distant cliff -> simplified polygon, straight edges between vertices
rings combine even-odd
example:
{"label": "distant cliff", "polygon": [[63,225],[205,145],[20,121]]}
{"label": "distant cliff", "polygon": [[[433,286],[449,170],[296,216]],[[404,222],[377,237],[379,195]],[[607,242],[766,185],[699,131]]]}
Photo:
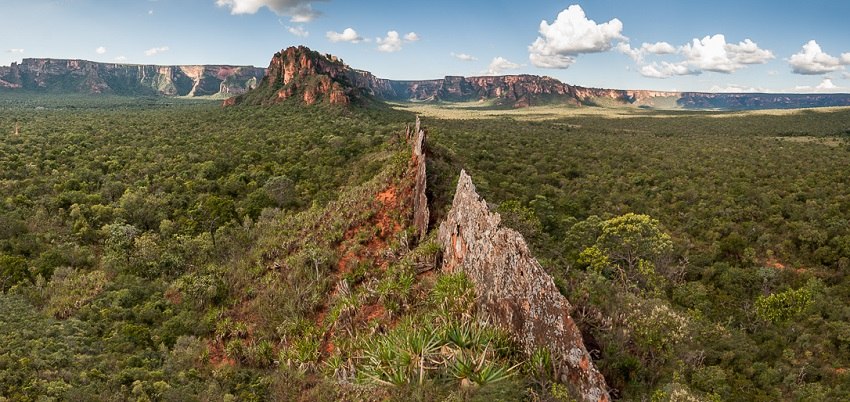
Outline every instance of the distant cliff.
{"label": "distant cliff", "polygon": [[248,66],[200,65],[194,66],[168,66],[101,63],[79,60],[39,59],[24,59],[22,63],[0,68],[0,90],[22,90],[53,93],[116,94],[120,95],[217,96],[224,97],[245,96],[229,99],[226,104],[270,104],[295,97],[308,104],[324,102],[334,104],[362,103],[372,98],[400,102],[487,102],[493,106],[514,108],[547,105],[656,108],[661,109],[707,109],[740,110],[778,109],[835,106],[850,106],[850,94],[784,94],[675,92],[592,88],[570,85],[551,77],[527,75],[487,76],[468,77],[454,76],[428,80],[391,80],[379,78],[367,71],[353,69],[337,58],[299,46],[282,50],[274,55],[267,69]]}
{"label": "distant cliff", "polygon": [[241,94],[254,87],[265,75],[265,69],[248,66],[205,65],[185,66],[132,65],[128,64],[102,63],[80,60],[40,59],[23,59],[22,63],[0,68],[0,88],[40,92],[98,94],[188,96],[231,96]]}

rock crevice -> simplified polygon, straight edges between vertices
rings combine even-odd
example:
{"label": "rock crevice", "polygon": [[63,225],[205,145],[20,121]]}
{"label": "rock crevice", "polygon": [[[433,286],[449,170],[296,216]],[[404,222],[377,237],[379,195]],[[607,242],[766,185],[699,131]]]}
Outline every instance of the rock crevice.
{"label": "rock crevice", "polygon": [[609,401],[610,397],[603,377],[595,367],[584,345],[581,334],[569,313],[571,308],[569,303],[556,287],[552,278],[531,254],[523,237],[512,229],[501,227],[499,214],[490,212],[486,203],[478,194],[470,176],[462,170],[451,209],[439,229],[439,242],[444,247],[443,270],[465,272],[474,285],[477,295],[476,306],[482,318],[512,334],[528,355],[543,346],[551,353],[560,380],[569,386],[575,397],[583,401]]}

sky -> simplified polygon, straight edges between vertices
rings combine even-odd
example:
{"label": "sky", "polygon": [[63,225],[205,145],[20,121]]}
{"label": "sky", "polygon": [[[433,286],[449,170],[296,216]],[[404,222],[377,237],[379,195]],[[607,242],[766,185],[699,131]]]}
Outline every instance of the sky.
{"label": "sky", "polygon": [[674,0],[522,0],[114,0],[0,0],[0,66],[32,57],[64,58],[139,64],[218,64],[267,66],[274,52],[299,43],[321,52],[337,55],[354,68],[370,71],[380,77],[394,79],[431,79],[451,75],[533,74],[554,77],[568,84],[602,88],[726,92],[850,92],[850,0],[769,1],[731,0],[696,1]]}

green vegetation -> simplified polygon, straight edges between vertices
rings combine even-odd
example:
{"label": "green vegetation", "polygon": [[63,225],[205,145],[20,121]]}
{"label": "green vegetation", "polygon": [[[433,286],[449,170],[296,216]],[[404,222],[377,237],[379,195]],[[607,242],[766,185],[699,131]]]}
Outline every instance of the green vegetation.
{"label": "green vegetation", "polygon": [[[0,366],[0,400],[569,400],[567,388],[558,382],[551,356],[543,349],[524,357],[505,333],[476,321],[473,287],[463,275],[438,272],[440,249],[433,234],[418,244],[411,224],[409,148],[400,136],[413,114],[384,108],[302,107],[292,101],[270,107],[222,107],[213,102],[86,97],[64,98],[16,94],[0,98]],[[628,400],[843,400],[850,397],[850,204],[848,192],[850,110],[741,113],[661,112],[549,107],[527,111],[439,110],[446,119],[429,118],[429,187],[433,215],[439,219],[449,206],[459,166],[467,168],[484,198],[495,205],[505,224],[520,231],[571,303],[588,347],[616,397]]]}
{"label": "green vegetation", "polygon": [[848,109],[738,113],[621,111],[533,109],[508,113],[512,118],[486,117],[466,111],[424,108],[420,111],[451,119],[428,119],[431,141],[447,148],[471,174],[485,199],[498,204],[505,223],[525,234],[536,254],[574,306],[574,315],[615,396],[631,400],[842,400],[850,397],[848,322],[850,318],[850,205],[846,190],[850,165]]}

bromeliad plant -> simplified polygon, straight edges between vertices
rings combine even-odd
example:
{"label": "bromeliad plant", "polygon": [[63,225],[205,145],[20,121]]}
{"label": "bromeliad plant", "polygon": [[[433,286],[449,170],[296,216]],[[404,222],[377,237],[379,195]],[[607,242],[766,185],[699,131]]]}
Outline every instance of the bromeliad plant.
{"label": "bromeliad plant", "polygon": [[421,385],[428,381],[447,383],[456,383],[463,388],[488,385],[511,378],[519,365],[512,357],[513,348],[509,336],[494,328],[472,321],[470,306],[475,297],[467,278],[461,274],[445,275],[438,279],[430,297],[436,311],[408,317],[384,335],[365,342],[361,347],[358,372],[362,380],[387,386]]}

